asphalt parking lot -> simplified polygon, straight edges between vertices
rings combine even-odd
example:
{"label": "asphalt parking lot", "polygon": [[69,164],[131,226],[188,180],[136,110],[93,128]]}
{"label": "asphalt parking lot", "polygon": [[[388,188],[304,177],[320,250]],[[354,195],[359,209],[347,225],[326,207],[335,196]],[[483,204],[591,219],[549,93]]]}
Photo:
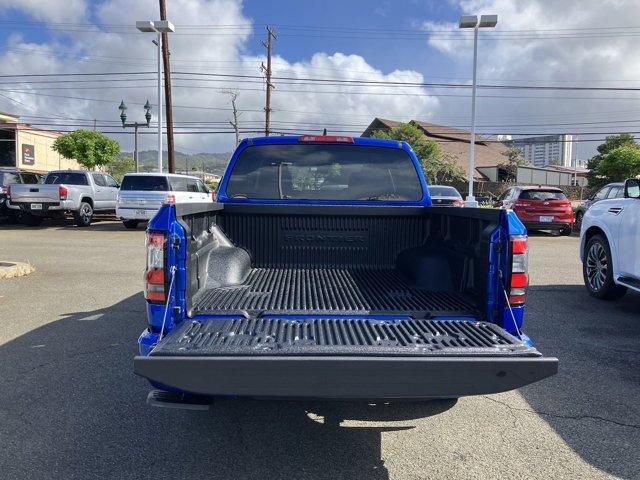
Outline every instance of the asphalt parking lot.
{"label": "asphalt parking lot", "polygon": [[591,299],[584,290],[577,252],[578,238],[537,234],[531,238],[530,282],[525,330],[545,354],[560,357],[559,375],[515,392],[449,401],[379,405],[231,400],[219,400],[208,413],[149,408],[145,403],[147,384],[131,372],[137,337],[145,325],[145,306],[141,291],[145,255],[143,230],[127,231],[117,222],[98,222],[86,230],[59,224],[40,227],[0,226],[0,259],[31,262],[37,270],[33,275],[0,281],[0,476],[9,479],[75,478],[292,479],[561,478],[640,478],[640,295],[630,294],[613,303]]}

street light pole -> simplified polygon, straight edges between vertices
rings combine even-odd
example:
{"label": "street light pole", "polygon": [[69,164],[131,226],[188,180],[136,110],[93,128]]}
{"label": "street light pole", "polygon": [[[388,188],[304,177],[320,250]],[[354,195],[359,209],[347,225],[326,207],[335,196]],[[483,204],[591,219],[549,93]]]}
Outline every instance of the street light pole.
{"label": "street light pole", "polygon": [[162,78],[161,55],[161,49],[162,41],[160,32],[158,32],[156,41],[157,49],[157,66],[158,70],[157,87],[158,118],[158,172],[162,172],[163,165],[162,142],[163,107],[162,106]]}
{"label": "street light pole", "polygon": [[129,127],[134,127],[134,156],[135,172],[137,173],[139,170],[138,143],[138,128],[141,126],[149,127],[150,125],[151,115],[150,111],[151,109],[151,105],[148,100],[146,102],[144,106],[146,123],[132,122],[134,123],[126,123],[127,113],[126,115],[127,107],[123,99],[118,109],[121,111],[120,116],[122,123],[123,129]]}
{"label": "street light pole", "polygon": [[459,23],[459,28],[474,28],[474,43],[473,66],[471,118],[471,126],[468,170],[468,195],[465,201],[465,207],[478,207],[478,203],[473,194],[473,186],[475,167],[476,118],[476,100],[477,78],[478,35],[479,28],[490,27],[494,27],[497,23],[497,15],[481,15],[479,21],[477,16],[461,16]]}
{"label": "street light pole", "polygon": [[174,32],[175,28],[171,22],[167,20],[160,20],[158,21],[137,21],[136,24],[137,29],[142,32],[152,32],[157,34],[156,38],[153,42],[157,47],[157,59],[158,77],[157,81],[158,111],[158,172],[162,172],[163,165],[162,138],[163,117],[162,98],[162,42],[161,33],[167,33]]}

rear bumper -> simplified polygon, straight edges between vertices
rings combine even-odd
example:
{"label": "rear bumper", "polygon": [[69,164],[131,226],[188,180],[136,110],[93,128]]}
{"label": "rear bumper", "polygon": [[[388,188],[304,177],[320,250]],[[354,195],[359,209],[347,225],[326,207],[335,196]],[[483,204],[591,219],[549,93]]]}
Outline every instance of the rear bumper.
{"label": "rear bumper", "polygon": [[137,207],[121,206],[116,206],[116,215],[119,219],[124,220],[149,220],[153,218],[158,212],[159,208],[149,208],[142,206]]}
{"label": "rear bumper", "polygon": [[558,363],[557,358],[531,357],[524,358],[432,357],[261,356],[224,356],[212,357],[184,356],[137,356],[134,361],[135,373],[157,383],[195,394],[214,396],[220,395],[285,398],[346,399],[424,399],[497,393],[514,389],[536,382],[557,373]]}
{"label": "rear bumper", "polygon": [[522,221],[526,228],[534,230],[534,229],[545,230],[560,230],[567,227],[571,227],[573,224],[573,219],[572,221],[558,222],[560,221],[552,222],[542,222]]}

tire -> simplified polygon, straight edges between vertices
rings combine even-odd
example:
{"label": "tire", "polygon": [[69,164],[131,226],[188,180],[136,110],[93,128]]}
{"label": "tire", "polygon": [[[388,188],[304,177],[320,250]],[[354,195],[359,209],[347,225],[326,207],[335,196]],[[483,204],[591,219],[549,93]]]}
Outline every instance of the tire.
{"label": "tire", "polygon": [[93,209],[90,203],[86,202],[81,202],[78,211],[74,212],[74,217],[75,225],[79,227],[88,227],[90,226],[93,214]]}
{"label": "tire", "polygon": [[123,223],[124,227],[128,229],[136,229],[138,225],[139,222],[136,220],[124,220]]}
{"label": "tire", "polygon": [[561,236],[570,236],[572,232],[572,227],[570,226],[565,226],[559,232]]}
{"label": "tire", "polygon": [[578,227],[581,225],[584,214],[582,211],[577,211],[575,214],[575,223]]}
{"label": "tire", "polygon": [[26,213],[20,217],[22,218],[20,219],[22,223],[28,226],[38,226],[42,223],[43,219],[42,217],[36,216],[33,215],[29,213]]}
{"label": "tire", "polygon": [[613,279],[612,260],[610,248],[607,239],[601,235],[595,235],[588,240],[583,257],[583,276],[585,285],[589,294],[596,298],[607,300],[613,300],[621,297],[626,293],[627,288],[622,286],[616,285]]}

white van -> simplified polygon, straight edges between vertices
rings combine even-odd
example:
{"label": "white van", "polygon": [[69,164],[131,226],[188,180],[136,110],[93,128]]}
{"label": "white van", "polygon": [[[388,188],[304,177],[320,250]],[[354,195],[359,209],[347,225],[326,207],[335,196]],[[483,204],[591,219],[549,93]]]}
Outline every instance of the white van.
{"label": "white van", "polygon": [[213,195],[199,178],[185,175],[156,173],[131,173],[124,176],[117,199],[116,210],[117,217],[122,220],[126,228],[136,228],[139,222],[149,220],[154,217],[157,212],[164,203],[193,203],[214,202]]}

